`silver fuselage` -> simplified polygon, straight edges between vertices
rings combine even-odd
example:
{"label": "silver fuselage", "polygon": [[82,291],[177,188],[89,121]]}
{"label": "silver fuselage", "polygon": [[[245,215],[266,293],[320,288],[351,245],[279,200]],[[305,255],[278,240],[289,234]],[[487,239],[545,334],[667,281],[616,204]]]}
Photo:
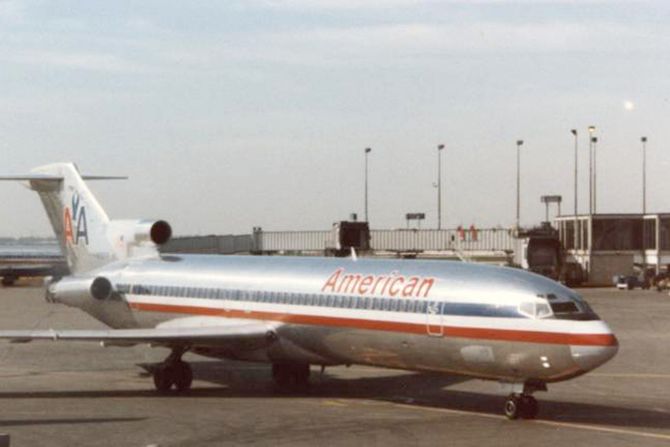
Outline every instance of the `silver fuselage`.
{"label": "silver fuselage", "polygon": [[65,303],[80,308],[113,328],[155,327],[163,325],[193,327],[261,321],[278,336],[274,342],[264,346],[191,346],[194,352],[215,357],[274,362],[303,362],[315,364],[362,364],[421,371],[433,371],[512,382],[564,380],[584,373],[602,364],[616,353],[619,344],[609,328],[574,291],[546,278],[515,269],[446,261],[386,260],[297,257],[274,257],[195,255],[165,255],[116,263],[92,273],[110,278],[118,292],[114,300],[80,299]]}

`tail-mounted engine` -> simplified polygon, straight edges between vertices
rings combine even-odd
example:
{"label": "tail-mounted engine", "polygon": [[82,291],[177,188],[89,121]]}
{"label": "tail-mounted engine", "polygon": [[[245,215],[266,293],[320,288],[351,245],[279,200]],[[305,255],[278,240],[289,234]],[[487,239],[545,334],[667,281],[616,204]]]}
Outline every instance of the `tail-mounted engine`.
{"label": "tail-mounted engine", "polygon": [[153,255],[157,254],[157,246],[164,244],[169,241],[172,235],[172,230],[170,225],[166,221],[162,220],[153,221],[147,220],[113,220],[109,222],[107,229],[107,236],[110,243],[110,247],[114,250],[116,259],[125,259],[133,257],[142,256]]}
{"label": "tail-mounted engine", "polygon": [[108,278],[101,276],[91,278],[80,278],[68,277],[52,283],[47,286],[47,301],[57,302],[76,307],[80,307],[92,299],[98,301],[113,299],[117,294],[116,290],[111,282]]}
{"label": "tail-mounted engine", "polygon": [[160,220],[156,221],[150,222],[143,221],[137,222],[134,231],[134,236],[135,242],[140,243],[150,241],[157,245],[162,245],[169,241],[172,235],[172,230],[170,225],[164,220]]}

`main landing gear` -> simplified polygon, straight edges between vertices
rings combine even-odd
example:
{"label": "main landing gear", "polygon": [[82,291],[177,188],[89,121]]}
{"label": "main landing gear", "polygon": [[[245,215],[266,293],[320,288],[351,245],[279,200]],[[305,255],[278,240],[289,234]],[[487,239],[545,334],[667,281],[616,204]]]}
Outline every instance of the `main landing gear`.
{"label": "main landing gear", "polygon": [[295,363],[272,363],[272,376],[274,381],[278,388],[285,390],[306,389],[309,385],[310,368],[309,364]]}
{"label": "main landing gear", "polygon": [[157,365],[152,371],[154,384],[157,390],[161,393],[167,393],[174,387],[177,392],[184,392],[191,388],[193,377],[192,369],[188,363],[180,359],[185,351],[181,350],[173,350],[169,357],[162,363]]}
{"label": "main landing gear", "polygon": [[507,399],[504,405],[504,412],[506,417],[511,420],[516,419],[520,417],[524,419],[534,419],[537,415],[539,408],[537,401],[532,395],[524,394],[510,394]]}

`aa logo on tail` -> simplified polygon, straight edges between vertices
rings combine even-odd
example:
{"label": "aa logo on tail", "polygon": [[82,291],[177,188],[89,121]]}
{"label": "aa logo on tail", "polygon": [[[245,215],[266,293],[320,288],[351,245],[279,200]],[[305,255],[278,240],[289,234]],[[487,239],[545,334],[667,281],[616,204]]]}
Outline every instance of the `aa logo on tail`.
{"label": "aa logo on tail", "polygon": [[72,202],[71,207],[65,206],[64,209],[64,217],[63,217],[65,241],[74,244],[78,244],[82,239],[87,246],[89,243],[88,236],[86,212],[85,205],[81,204],[79,194],[75,191],[72,196]]}

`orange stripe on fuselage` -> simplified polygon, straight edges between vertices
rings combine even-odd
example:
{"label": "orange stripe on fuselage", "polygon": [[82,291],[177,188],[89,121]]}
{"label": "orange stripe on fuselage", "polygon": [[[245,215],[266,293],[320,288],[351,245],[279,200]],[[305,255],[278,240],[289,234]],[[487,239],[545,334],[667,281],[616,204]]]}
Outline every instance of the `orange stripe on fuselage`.
{"label": "orange stripe on fuselage", "polygon": [[[364,329],[419,334],[427,334],[426,324],[407,323],[364,319],[269,312],[249,311],[192,306],[134,302],[129,304],[131,308],[141,311],[185,314],[194,315],[276,321],[286,323]],[[593,346],[617,346],[618,342],[614,334],[580,334],[545,332],[502,329],[490,329],[466,327],[443,326],[444,336],[464,338],[535,343]],[[438,325],[431,324],[431,328],[438,328]]]}

